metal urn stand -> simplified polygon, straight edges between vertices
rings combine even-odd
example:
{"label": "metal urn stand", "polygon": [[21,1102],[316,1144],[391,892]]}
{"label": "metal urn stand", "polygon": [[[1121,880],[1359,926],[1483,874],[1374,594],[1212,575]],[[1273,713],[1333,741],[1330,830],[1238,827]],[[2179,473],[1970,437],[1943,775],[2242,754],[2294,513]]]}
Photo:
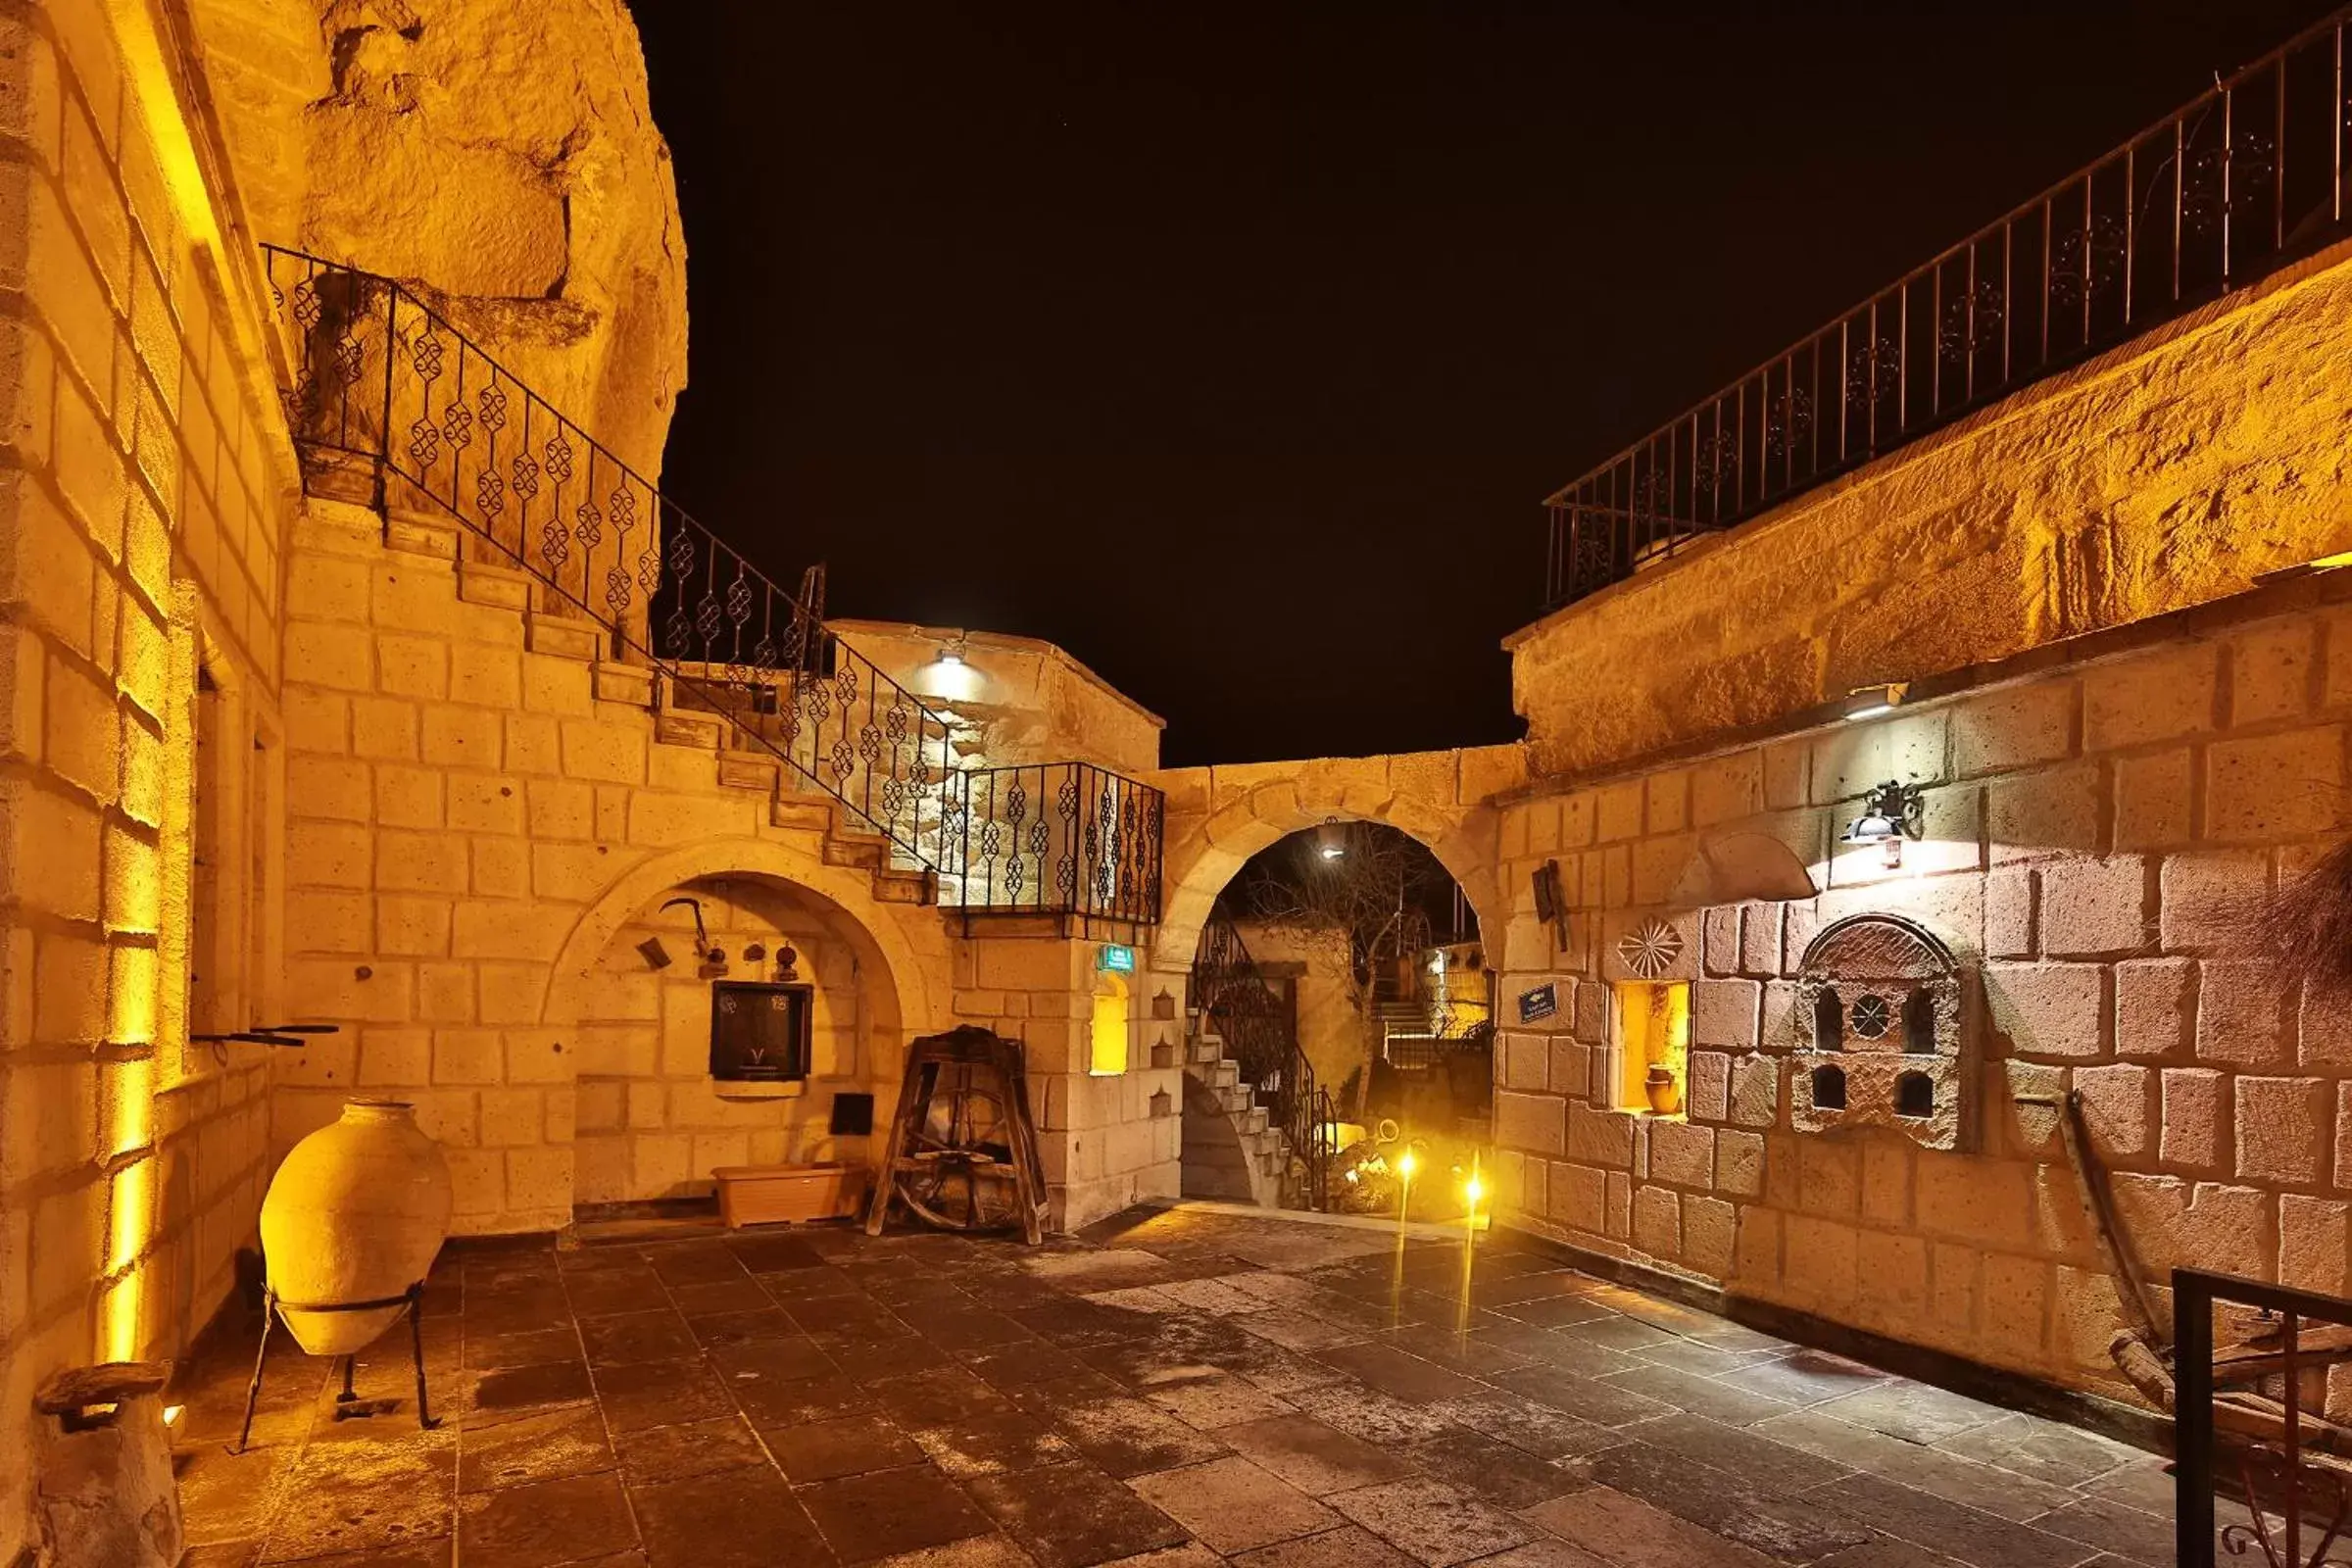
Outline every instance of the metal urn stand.
{"label": "metal urn stand", "polygon": [[[284,1309],[323,1313],[344,1313],[405,1306],[410,1325],[419,1429],[428,1431],[438,1428],[441,1419],[430,1414],[422,1349],[420,1317],[423,1282],[418,1280],[398,1296],[359,1301],[330,1303],[283,1302],[272,1288],[265,1286],[263,1330],[247,1396],[239,1438],[231,1452],[245,1452],[266,1371],[266,1359],[272,1329]],[[366,1418],[380,1412],[360,1398],[353,1388],[355,1352],[342,1355],[342,1387],[336,1396],[335,1420]]]}

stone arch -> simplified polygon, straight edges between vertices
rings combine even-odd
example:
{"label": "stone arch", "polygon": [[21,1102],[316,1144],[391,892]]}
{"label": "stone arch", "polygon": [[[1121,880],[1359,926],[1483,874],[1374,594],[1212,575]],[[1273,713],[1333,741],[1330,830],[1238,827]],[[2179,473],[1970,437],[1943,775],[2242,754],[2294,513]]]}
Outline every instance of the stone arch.
{"label": "stone arch", "polygon": [[540,1005],[541,1027],[565,1027],[577,1019],[582,991],[597,960],[620,929],[660,892],[684,883],[711,877],[762,877],[789,883],[830,906],[873,944],[897,1002],[901,1028],[913,1033],[947,1025],[946,982],[952,976],[952,953],[934,908],[906,906],[928,919],[908,920],[873,899],[869,873],[860,868],[831,866],[818,858],[777,841],[725,839],[705,841],[673,849],[629,866],[581,913],[560,951]]}
{"label": "stone arch", "polygon": [[[1216,898],[1252,856],[1290,834],[1332,820],[1376,822],[1393,827],[1425,846],[1462,889],[1488,952],[1499,958],[1508,910],[1495,882],[1494,855],[1498,833],[1498,815],[1491,806],[1462,806],[1402,791],[1363,789],[1344,773],[1322,771],[1326,764],[1306,764],[1297,776],[1260,784],[1222,809],[1183,827],[1171,819],[1163,864],[1163,910],[1153,941],[1154,968],[1166,973],[1189,969],[1201,928]],[[1364,760],[1376,768],[1389,760]]]}
{"label": "stone arch", "polygon": [[[835,1094],[854,1090],[874,1095],[875,1127],[887,1127],[895,1109],[907,1041],[944,1025],[954,968],[949,940],[935,908],[876,902],[869,871],[829,865],[808,851],[774,841],[722,839],[698,842],[653,856],[618,874],[572,923],[542,994],[538,1034],[561,1051],[560,1082],[579,1087],[578,1123],[559,1133],[550,1117],[550,1142],[564,1145],[569,1203],[679,1196],[701,1181],[709,1165],[785,1158],[859,1158],[860,1139],[836,1149],[823,1127]],[[810,1076],[787,1096],[710,1084],[710,1096],[689,1092],[682,1120],[676,1092],[687,1083],[662,1037],[663,1023],[642,1024],[643,1012],[598,1014],[600,999],[610,1000],[616,944],[633,942],[652,908],[674,891],[720,901],[712,918],[766,917],[760,940],[794,917],[823,933],[813,946],[794,937],[806,956],[798,979],[812,984],[818,1031]],[[611,1085],[616,1072],[628,1097],[642,1081],[666,1084],[661,1121],[649,1131],[631,1113],[624,1127],[607,1105],[592,1125],[587,1119],[589,1084]],[[672,942],[673,977],[694,975],[693,960]],[[705,1155],[706,1143],[739,1144],[733,1154]],[[828,1070],[828,1044],[853,1052]],[[777,1103],[746,1120],[736,1113],[771,1099]],[[628,1043],[640,1028],[654,1032],[647,1044]],[[766,978],[738,970],[731,979]]]}

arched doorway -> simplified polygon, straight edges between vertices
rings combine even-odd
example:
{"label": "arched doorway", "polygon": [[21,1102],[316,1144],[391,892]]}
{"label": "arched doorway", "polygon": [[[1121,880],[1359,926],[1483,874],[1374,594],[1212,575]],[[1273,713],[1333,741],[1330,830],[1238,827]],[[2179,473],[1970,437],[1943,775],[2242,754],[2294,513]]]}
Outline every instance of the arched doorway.
{"label": "arched doorway", "polygon": [[[1447,1016],[1440,1027],[1457,1035],[1475,1020],[1454,973],[1441,987],[1405,986],[1409,962],[1427,966],[1431,947],[1447,946],[1461,958],[1476,957],[1483,981],[1495,822],[1491,808],[1422,805],[1394,792],[1377,803],[1306,800],[1313,792],[1288,785],[1264,788],[1206,821],[1188,843],[1172,831],[1166,913],[1152,948],[1164,988],[1187,997],[1184,1191],[1192,1196],[1321,1203],[1336,1166],[1318,1172],[1301,1155],[1312,1130],[1369,1103],[1375,1066],[1390,1034],[1430,1034],[1427,1005],[1434,992]],[[1268,986],[1263,972],[1245,980],[1200,971],[1232,966],[1231,920],[1219,918],[1219,904],[1259,855],[1276,861],[1301,852],[1320,858],[1319,839],[1336,831],[1418,856],[1442,888],[1440,916],[1421,928],[1459,943],[1408,942],[1409,959],[1393,942],[1380,956],[1391,977],[1386,985],[1332,986],[1320,1005],[1328,1018],[1334,994],[1356,1014],[1352,1027],[1325,1030],[1316,1049],[1299,1056],[1324,1103],[1302,1102],[1300,1073],[1293,1066],[1269,1084],[1267,1070],[1298,1027],[1289,1015],[1302,994],[1324,989],[1307,978],[1308,957],[1288,951],[1268,962],[1288,967]],[[1445,1051],[1424,1049],[1413,1061],[1418,1085],[1427,1085]],[[1491,1054],[1482,1057],[1472,1098],[1483,1102],[1492,1093]],[[1419,1005],[1423,1023],[1413,1029],[1403,1014]],[[1373,1010],[1382,1002],[1397,1009],[1388,1021]],[[1266,1012],[1284,1015],[1278,1028],[1265,1027]],[[1318,998],[1306,995],[1309,1016],[1318,1010]],[[1225,1031],[1258,1038],[1227,1042]]]}

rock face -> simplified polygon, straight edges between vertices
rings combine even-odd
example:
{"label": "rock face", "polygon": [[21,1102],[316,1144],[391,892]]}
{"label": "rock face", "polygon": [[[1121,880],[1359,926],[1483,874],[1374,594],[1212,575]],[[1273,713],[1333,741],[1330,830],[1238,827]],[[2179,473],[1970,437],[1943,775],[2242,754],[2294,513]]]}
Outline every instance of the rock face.
{"label": "rock face", "polygon": [[261,237],[406,280],[543,397],[650,478],[657,477],[665,433],[685,372],[684,245],[669,153],[651,117],[645,64],[635,27],[621,0],[546,0],[524,7],[498,0],[195,0],[194,24],[216,89],[240,191]]}

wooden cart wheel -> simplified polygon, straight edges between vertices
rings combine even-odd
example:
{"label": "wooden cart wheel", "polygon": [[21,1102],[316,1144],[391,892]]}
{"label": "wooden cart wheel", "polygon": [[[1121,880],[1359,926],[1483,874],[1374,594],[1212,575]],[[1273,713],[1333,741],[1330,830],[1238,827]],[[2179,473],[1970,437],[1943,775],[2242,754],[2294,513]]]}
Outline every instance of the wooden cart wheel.
{"label": "wooden cart wheel", "polygon": [[901,1172],[897,1179],[899,1195],[911,1211],[934,1226],[953,1231],[973,1232],[1002,1228],[1019,1222],[1020,1208],[1012,1165],[982,1152],[961,1151],[936,1151],[917,1155],[911,1168]]}

